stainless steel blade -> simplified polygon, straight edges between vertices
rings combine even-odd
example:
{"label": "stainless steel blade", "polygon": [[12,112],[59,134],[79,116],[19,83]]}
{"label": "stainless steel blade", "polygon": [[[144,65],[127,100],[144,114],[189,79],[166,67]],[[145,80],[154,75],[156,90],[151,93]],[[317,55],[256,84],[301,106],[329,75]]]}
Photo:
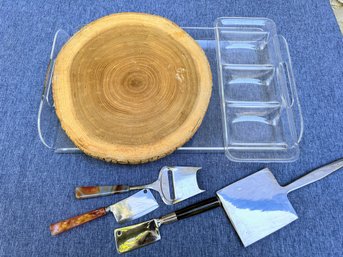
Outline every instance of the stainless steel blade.
{"label": "stainless steel blade", "polygon": [[136,219],[143,216],[148,213],[149,213],[159,207],[159,206],[153,195],[149,189],[144,189],[125,199],[119,202],[108,207],[113,214],[115,218],[118,223],[123,223],[127,221]]}
{"label": "stainless steel blade", "polygon": [[[160,191],[162,199],[166,204],[175,204],[205,191],[199,188],[197,181],[197,171],[201,169],[201,167],[193,167],[175,166],[170,167],[163,167],[160,172],[159,179],[161,187]],[[172,192],[170,189],[171,186]]]}
{"label": "stainless steel blade", "polygon": [[280,186],[271,172],[266,168],[234,183],[218,191],[217,195],[221,201],[223,207],[245,247],[269,235],[297,219],[298,217],[287,197],[287,193],[285,189]]}
{"label": "stainless steel blade", "polygon": [[160,240],[161,238],[159,231],[159,223],[157,219],[153,219],[145,222],[134,225],[116,229],[114,231],[114,235],[116,247],[118,253],[124,253],[150,244]]}

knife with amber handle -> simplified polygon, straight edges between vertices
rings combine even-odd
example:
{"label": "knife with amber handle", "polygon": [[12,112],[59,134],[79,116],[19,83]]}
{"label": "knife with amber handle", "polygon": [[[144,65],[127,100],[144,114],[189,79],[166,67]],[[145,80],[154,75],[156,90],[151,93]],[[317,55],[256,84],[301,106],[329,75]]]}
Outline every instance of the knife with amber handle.
{"label": "knife with amber handle", "polygon": [[50,225],[50,231],[52,235],[57,235],[64,232],[93,220],[104,216],[110,212],[112,212],[117,222],[121,223],[138,218],[154,210],[159,206],[151,192],[147,188],[115,204],[105,207],[90,211],[86,213],[64,220]]}

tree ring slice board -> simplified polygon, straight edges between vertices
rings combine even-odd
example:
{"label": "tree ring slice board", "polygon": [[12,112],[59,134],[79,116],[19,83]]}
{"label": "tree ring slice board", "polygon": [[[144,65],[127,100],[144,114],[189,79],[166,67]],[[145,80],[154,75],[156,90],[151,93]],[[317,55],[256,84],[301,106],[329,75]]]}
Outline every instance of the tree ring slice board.
{"label": "tree ring slice board", "polygon": [[106,16],[90,23],[77,32],[62,48],[55,62],[53,81],[53,96],[57,115],[65,132],[77,147],[88,155],[111,162],[136,164],[156,160],[171,153],[190,139],[199,127],[207,110],[212,90],[212,79],[210,67],[205,54],[199,45],[183,30],[171,21],[159,16],[139,13],[122,13]]}

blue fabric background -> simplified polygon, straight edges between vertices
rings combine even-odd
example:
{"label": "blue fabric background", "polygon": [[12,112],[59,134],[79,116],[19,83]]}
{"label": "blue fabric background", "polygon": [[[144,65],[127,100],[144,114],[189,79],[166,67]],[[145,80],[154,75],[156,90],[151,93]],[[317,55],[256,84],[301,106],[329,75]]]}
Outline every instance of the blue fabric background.
{"label": "blue fabric background", "polygon": [[[126,183],[135,184],[153,181],[157,177],[159,169],[165,165],[186,165],[203,166],[198,182],[207,192],[175,206],[166,206],[156,197],[161,205],[159,209],[137,221],[156,217],[213,195],[215,191],[226,185],[267,166],[272,169],[280,184],[286,184],[314,168],[343,156],[343,89],[343,57],[342,38],[328,0],[311,0],[285,1],[217,0],[178,1],[162,0],[156,1],[120,0],[112,1],[98,0],[54,1],[50,0],[20,1],[1,0],[0,5],[0,213],[0,256],[117,256],[113,240],[113,229],[119,227],[110,215],[56,237],[51,237],[48,227],[50,223],[99,207],[110,204],[127,196],[123,195],[83,201],[76,201],[73,196],[73,187],[88,184]],[[230,162],[223,154],[173,154],[157,162],[136,166],[123,166],[104,163],[81,154],[61,155],[52,153],[39,142],[36,125],[37,113],[49,53],[53,36],[58,27],[74,32],[92,20],[105,15],[123,11],[137,11],[162,15],[182,26],[211,26],[217,16],[258,16],[271,18],[276,22],[279,33],[285,36],[288,40],[305,122],[305,132],[301,147],[301,156],[297,162],[286,164],[254,164]],[[162,241],[126,255],[129,256],[342,256],[343,240],[343,172],[339,171],[324,180],[292,193],[289,197],[300,218],[292,224],[247,248],[243,247],[221,208],[180,222],[161,227]]]}

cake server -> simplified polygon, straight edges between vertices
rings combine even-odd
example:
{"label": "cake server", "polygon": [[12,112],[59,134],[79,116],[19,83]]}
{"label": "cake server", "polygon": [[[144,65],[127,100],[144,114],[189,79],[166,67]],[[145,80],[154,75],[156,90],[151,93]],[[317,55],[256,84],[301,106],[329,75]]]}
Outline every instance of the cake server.
{"label": "cake server", "polygon": [[106,215],[110,212],[112,212],[115,218],[118,223],[123,223],[127,221],[136,219],[154,210],[159,206],[149,189],[144,189],[129,197],[125,199],[107,207],[103,207],[59,222],[50,225],[50,231],[52,235],[56,235],[88,222]]}
{"label": "cake server", "polygon": [[201,169],[201,167],[189,167],[176,166],[172,167],[163,167],[160,171],[158,179],[154,182],[150,184],[146,185],[136,186],[120,185],[104,186],[83,186],[75,188],[75,194],[76,198],[80,199],[84,199],[115,194],[120,193],[127,192],[133,190],[148,188],[158,191],[164,203],[168,205],[172,205],[189,198],[200,193],[204,192],[204,190],[201,190],[198,185],[196,175],[197,171]]}
{"label": "cake server", "polygon": [[284,187],[280,186],[271,172],[268,168],[263,169],[251,175],[225,187],[217,192],[217,196],[192,205],[169,214],[157,219],[150,220],[142,223],[114,230],[115,243],[118,253],[124,253],[139,248],[157,241],[161,239],[159,228],[161,225],[171,223],[206,211],[212,209],[221,205],[229,218],[245,247],[269,235],[297,219],[298,217],[287,197],[287,193],[314,182],[321,179],[335,171],[343,167],[343,158],[330,164],[324,166],[313,171],[290,184]]}

